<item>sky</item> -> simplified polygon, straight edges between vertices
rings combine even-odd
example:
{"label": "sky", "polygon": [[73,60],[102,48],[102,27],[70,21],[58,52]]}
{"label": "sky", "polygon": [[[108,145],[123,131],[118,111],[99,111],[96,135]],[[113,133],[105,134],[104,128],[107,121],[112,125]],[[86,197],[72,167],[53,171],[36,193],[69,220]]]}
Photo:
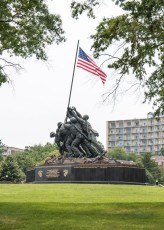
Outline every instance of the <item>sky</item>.
{"label": "sky", "polygon": [[[25,60],[21,59],[17,59],[23,68],[20,72],[13,71],[9,74],[13,83],[7,84],[3,84],[0,90],[1,111],[0,112],[0,138],[5,145],[20,148],[25,148],[25,146],[31,146],[40,144],[44,145],[48,142],[53,143],[53,139],[50,136],[50,132],[56,130],[58,121],[64,122],[69,96],[78,39],[81,47],[91,58],[93,52],[90,50],[92,43],[89,35],[94,34],[96,27],[103,17],[113,17],[121,14],[122,10],[111,1],[107,0],[100,7],[96,9],[96,20],[87,18],[86,15],[81,16],[79,20],[75,20],[71,18],[70,5],[70,0],[53,1],[48,1],[50,11],[61,15],[63,22],[63,27],[66,33],[67,42],[57,45],[55,43],[50,46],[46,47],[48,58],[47,62],[37,60],[33,57]],[[133,90],[117,98],[115,105],[110,101],[103,103],[102,95],[108,91],[115,81],[114,72],[104,64],[101,69],[107,74],[107,79],[105,87],[99,78],[79,68],[75,68],[75,72],[71,97],[70,106],[75,106],[78,111],[83,115],[88,114],[90,118],[89,120],[93,128],[99,132],[98,140],[106,147],[106,121],[111,120],[118,120],[140,118],[145,118],[148,112],[152,111],[152,105],[145,103],[143,104],[144,98],[142,93],[138,93]],[[103,60],[94,60],[100,66]],[[129,76],[128,83],[134,80],[132,76]],[[121,85],[121,90],[123,90],[127,83]]]}

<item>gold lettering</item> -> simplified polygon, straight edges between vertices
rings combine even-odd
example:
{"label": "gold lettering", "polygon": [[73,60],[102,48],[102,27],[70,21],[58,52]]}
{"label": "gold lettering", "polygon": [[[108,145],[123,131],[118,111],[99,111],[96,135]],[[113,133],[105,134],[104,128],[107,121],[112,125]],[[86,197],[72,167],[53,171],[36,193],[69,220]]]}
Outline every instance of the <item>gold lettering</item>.
{"label": "gold lettering", "polygon": [[46,175],[47,178],[54,178],[55,176],[55,178],[60,176],[60,173],[58,169],[54,169],[50,170],[47,170]]}

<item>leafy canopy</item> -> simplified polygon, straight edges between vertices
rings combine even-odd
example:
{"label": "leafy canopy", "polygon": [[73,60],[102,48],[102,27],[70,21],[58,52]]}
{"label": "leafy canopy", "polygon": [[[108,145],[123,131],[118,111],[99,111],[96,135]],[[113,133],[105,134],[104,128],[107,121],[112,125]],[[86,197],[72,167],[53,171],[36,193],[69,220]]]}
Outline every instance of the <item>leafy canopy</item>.
{"label": "leafy canopy", "polygon": [[25,179],[25,175],[24,174],[19,167],[13,156],[9,155],[11,156],[7,156],[2,162],[0,168],[0,181],[10,181],[15,183]]}
{"label": "leafy canopy", "polygon": [[3,158],[3,155],[1,154],[3,154],[5,150],[5,146],[2,142],[0,138],[0,162]]}
{"label": "leafy canopy", "polygon": [[45,163],[46,158],[52,155],[56,155],[59,154],[56,145],[49,143],[44,144],[46,145],[40,145],[42,144],[32,146],[30,147],[28,146],[25,150],[24,152],[19,152],[14,156],[16,161],[23,172],[25,172],[29,169],[32,168],[37,165],[41,165]]}
{"label": "leafy canopy", "polygon": [[[152,101],[155,109],[156,110],[155,115],[164,114],[164,58],[163,52],[164,50],[164,0],[112,0],[125,11],[123,15],[111,18],[104,18],[97,27],[95,34],[90,37],[93,39],[92,49],[94,50],[94,56],[98,57],[103,54],[108,55],[108,67],[115,69],[119,76],[119,78],[116,82],[116,86],[107,93],[107,98],[111,95],[116,93],[119,85],[124,76],[135,74],[136,79],[140,81],[140,86],[144,88],[145,97],[145,101]],[[75,19],[86,10],[89,17],[94,17],[94,7],[101,4],[104,1],[93,0],[91,1],[84,1],[80,4],[75,1],[72,4],[72,14]],[[115,45],[116,49],[112,54],[110,47],[112,47]]]}
{"label": "leafy canopy", "polygon": [[0,85],[8,80],[8,76],[6,70],[10,67],[19,68],[20,66],[9,61],[11,60],[3,57],[7,55],[10,57],[13,56],[19,56],[23,58],[27,58],[35,55],[37,59],[48,60],[45,51],[45,47],[55,41],[58,44],[66,39],[63,37],[64,32],[62,28],[62,22],[60,16],[52,14],[49,11],[46,0],[1,0],[0,3]]}
{"label": "leafy canopy", "polygon": [[137,160],[138,165],[139,165],[145,168],[146,172],[146,174],[147,182],[151,184],[154,184],[156,180],[158,180],[162,182],[164,182],[161,180],[163,180],[160,168],[157,163],[153,160],[151,158],[151,153],[145,153],[145,154],[140,156]]}
{"label": "leafy canopy", "polygon": [[107,151],[107,155],[110,159],[111,158],[115,160],[125,160],[132,161],[136,161],[137,157],[138,156],[134,153],[127,153],[124,148],[118,147],[113,148],[109,149],[108,153]]}
{"label": "leafy canopy", "polygon": [[0,153],[1,155],[4,151],[4,148],[5,146],[2,142],[0,138]]}

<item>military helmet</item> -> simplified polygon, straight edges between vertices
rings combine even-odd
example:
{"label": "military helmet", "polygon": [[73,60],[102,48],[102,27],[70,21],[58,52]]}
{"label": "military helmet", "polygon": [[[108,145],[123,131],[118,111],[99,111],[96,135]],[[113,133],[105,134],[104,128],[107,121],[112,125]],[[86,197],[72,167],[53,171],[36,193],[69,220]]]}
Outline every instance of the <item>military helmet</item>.
{"label": "military helmet", "polygon": [[86,120],[90,119],[89,118],[89,116],[87,115],[83,115],[83,119]]}
{"label": "military helmet", "polygon": [[50,136],[51,138],[56,136],[55,132],[50,132]]}
{"label": "military helmet", "polygon": [[57,125],[59,128],[62,124],[62,122],[58,122]]}
{"label": "military helmet", "polygon": [[75,117],[71,117],[70,120],[71,123],[76,123],[77,121]]}

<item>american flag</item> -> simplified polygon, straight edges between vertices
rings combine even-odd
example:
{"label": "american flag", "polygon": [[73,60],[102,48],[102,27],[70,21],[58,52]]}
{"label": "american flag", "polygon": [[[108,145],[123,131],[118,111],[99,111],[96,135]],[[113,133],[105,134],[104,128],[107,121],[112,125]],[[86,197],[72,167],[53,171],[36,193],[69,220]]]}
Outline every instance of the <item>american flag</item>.
{"label": "american flag", "polygon": [[107,76],[95,63],[79,46],[79,52],[77,62],[77,67],[82,68],[82,69],[87,71],[101,78],[103,84],[105,84],[105,83]]}

